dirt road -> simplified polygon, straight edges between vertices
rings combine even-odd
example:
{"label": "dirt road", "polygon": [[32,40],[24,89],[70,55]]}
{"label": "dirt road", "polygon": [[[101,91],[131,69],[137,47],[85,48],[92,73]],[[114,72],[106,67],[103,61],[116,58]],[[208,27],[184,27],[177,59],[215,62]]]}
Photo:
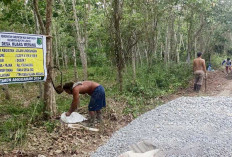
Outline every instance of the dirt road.
{"label": "dirt road", "polygon": [[168,102],[182,96],[188,97],[188,96],[192,97],[201,96],[232,96],[232,73],[230,73],[227,77],[223,70],[216,70],[218,71],[208,72],[208,76],[206,82],[206,92],[205,89],[205,80],[204,82],[199,93],[194,92],[193,89],[193,80],[189,82],[189,87],[185,89],[181,89],[177,92],[174,94],[163,97],[160,98],[165,102]]}

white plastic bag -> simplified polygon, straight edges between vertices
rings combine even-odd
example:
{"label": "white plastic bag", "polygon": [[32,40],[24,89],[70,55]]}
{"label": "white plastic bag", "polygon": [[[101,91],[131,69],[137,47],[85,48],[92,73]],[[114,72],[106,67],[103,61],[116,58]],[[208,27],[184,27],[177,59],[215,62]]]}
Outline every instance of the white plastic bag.
{"label": "white plastic bag", "polygon": [[144,153],[134,153],[133,151],[129,151],[124,153],[118,156],[121,157],[155,157],[155,156],[159,150],[157,149],[155,150],[148,151]]}
{"label": "white plastic bag", "polygon": [[65,123],[76,123],[81,122],[88,119],[85,118],[85,117],[80,114],[76,112],[72,112],[70,116],[66,116],[65,113],[66,112],[62,113],[61,118],[61,120]]}

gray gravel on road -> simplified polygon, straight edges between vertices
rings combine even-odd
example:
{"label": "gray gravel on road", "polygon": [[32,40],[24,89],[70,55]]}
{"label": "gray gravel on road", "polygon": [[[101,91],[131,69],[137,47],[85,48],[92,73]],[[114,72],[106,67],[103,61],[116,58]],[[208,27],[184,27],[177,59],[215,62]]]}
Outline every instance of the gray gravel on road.
{"label": "gray gravel on road", "polygon": [[226,97],[182,97],[158,107],[142,115],[123,128],[113,134],[113,135],[106,144],[98,148],[96,152],[90,156],[95,157],[116,157],[122,153],[128,151],[128,147],[133,144],[145,140],[150,140],[163,154],[163,156],[180,156],[184,157],[189,156],[194,157],[205,156],[232,156],[232,98]]}

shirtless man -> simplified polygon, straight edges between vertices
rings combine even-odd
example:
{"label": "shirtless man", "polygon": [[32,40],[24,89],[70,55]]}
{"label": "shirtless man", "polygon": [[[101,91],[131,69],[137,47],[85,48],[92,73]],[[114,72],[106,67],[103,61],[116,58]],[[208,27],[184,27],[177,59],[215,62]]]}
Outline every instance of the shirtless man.
{"label": "shirtless man", "polygon": [[193,69],[195,77],[194,90],[195,91],[199,92],[202,84],[203,82],[204,74],[206,78],[206,75],[207,77],[206,70],[205,60],[201,58],[202,54],[203,53],[199,52],[197,53],[197,57],[198,58],[194,59],[193,64]]}
{"label": "shirtless man", "polygon": [[80,104],[79,94],[87,94],[91,96],[91,98],[88,107],[90,118],[90,122],[93,123],[95,119],[95,111],[97,120],[101,121],[102,120],[101,113],[101,109],[106,106],[105,97],[105,92],[103,86],[95,82],[91,81],[84,81],[82,82],[78,82],[74,83],[72,82],[66,83],[63,87],[66,93],[74,95],[73,96],[73,100],[70,108],[68,112],[66,112],[66,116],[70,116],[72,112],[74,112]]}

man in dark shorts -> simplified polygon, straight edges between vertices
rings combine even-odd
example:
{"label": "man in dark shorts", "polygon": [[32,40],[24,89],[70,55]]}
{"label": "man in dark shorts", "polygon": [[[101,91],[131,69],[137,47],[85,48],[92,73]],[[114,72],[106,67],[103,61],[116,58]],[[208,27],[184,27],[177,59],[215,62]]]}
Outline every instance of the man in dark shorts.
{"label": "man in dark shorts", "polygon": [[81,82],[75,82],[77,83],[72,82],[66,83],[63,87],[66,93],[74,95],[73,96],[73,100],[70,108],[68,112],[66,112],[66,116],[70,116],[72,112],[73,112],[79,107],[80,103],[79,94],[87,94],[91,96],[91,97],[88,108],[90,117],[90,121],[91,123],[94,122],[96,115],[97,120],[100,121],[102,120],[101,111],[102,108],[106,106],[105,96],[105,92],[103,86],[95,82],[91,81],[85,81]]}

